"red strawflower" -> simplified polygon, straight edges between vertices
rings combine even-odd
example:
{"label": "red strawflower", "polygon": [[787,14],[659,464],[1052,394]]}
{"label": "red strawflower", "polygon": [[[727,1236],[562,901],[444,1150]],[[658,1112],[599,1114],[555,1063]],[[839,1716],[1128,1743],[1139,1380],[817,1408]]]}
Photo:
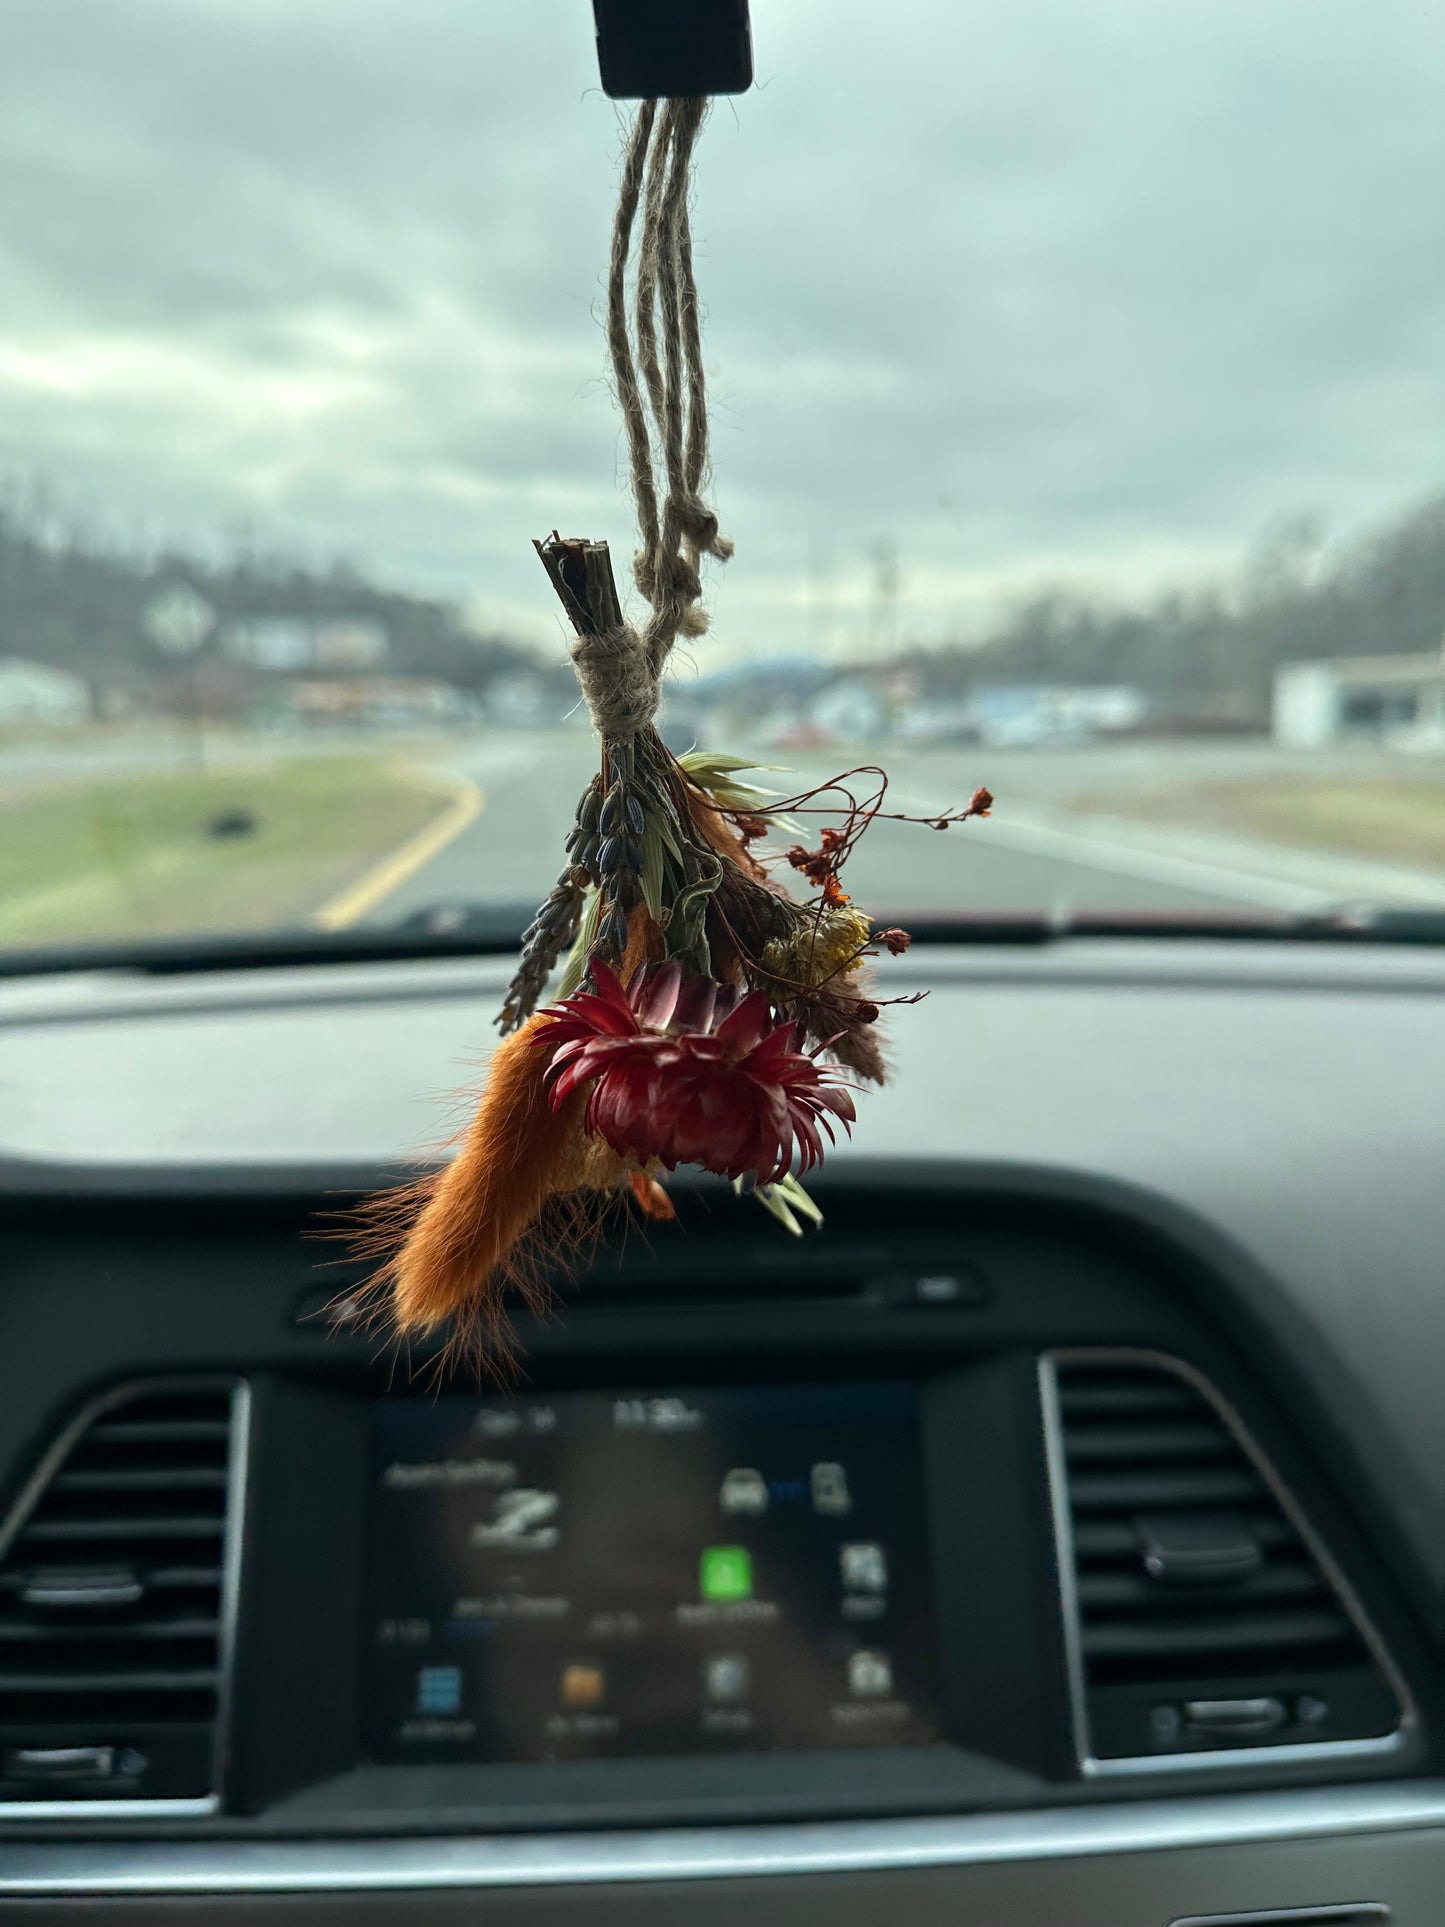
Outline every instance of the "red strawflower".
{"label": "red strawflower", "polygon": [[546,1075],[554,1110],[575,1091],[591,1082],[584,1126],[621,1156],[667,1168],[690,1163],[734,1179],[753,1175],[759,1183],[776,1182],[796,1163],[801,1174],[821,1162],[824,1132],[834,1142],[830,1113],[849,1127],[855,1116],[853,1101],[837,1070],[794,1048],[795,1024],[774,1024],[765,992],[747,994],[699,975],[685,980],[677,961],[637,972],[626,989],[605,963],[595,959],[591,968],[594,987],[543,1013],[533,1041],[555,1053]]}

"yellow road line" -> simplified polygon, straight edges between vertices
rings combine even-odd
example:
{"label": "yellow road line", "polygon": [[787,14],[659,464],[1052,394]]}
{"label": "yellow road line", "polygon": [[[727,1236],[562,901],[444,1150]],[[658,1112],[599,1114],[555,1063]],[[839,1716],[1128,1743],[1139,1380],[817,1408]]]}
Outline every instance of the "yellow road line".
{"label": "yellow road line", "polygon": [[441,814],[315,913],[313,923],[325,930],[338,930],[353,925],[368,914],[420,870],[476,821],[486,806],[485,792],[468,778],[436,778],[437,784],[450,792],[451,799]]}

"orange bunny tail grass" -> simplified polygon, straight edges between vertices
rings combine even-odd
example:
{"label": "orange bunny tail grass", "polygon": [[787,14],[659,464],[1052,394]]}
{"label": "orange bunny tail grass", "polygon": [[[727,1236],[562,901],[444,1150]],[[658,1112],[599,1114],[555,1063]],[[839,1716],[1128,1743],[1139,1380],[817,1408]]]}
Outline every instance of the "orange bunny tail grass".
{"label": "orange bunny tail grass", "polygon": [[505,1304],[516,1295],[534,1312],[546,1306],[548,1262],[584,1243],[602,1216],[600,1192],[617,1192],[625,1175],[620,1159],[582,1133],[583,1098],[553,1112],[543,1083],[549,1056],[530,1044],[539,1020],[535,1018],[501,1043],[491,1061],[482,1101],[454,1160],[442,1171],[369,1202],[360,1217],[360,1248],[386,1260],[367,1286],[378,1322],[402,1340],[428,1338],[450,1325],[449,1352],[473,1354],[495,1365],[510,1356]]}

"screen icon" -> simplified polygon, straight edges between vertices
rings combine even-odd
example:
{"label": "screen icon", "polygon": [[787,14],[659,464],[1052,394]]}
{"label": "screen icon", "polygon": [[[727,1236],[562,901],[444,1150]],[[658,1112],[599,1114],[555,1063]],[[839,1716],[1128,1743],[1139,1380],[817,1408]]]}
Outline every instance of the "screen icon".
{"label": "screen icon", "polygon": [[766,1511],[769,1503],[769,1487],[757,1469],[743,1467],[731,1469],[723,1479],[720,1491],[720,1503],[722,1512],[732,1514],[758,1514]]}
{"label": "screen icon", "polygon": [[849,1656],[847,1671],[849,1691],[855,1698],[873,1698],[884,1697],[892,1693],[892,1674],[891,1663],[887,1656],[876,1651],[860,1650]]}
{"label": "screen icon", "polygon": [[559,1698],[564,1706],[573,1709],[595,1708],[601,1704],[605,1696],[605,1675],[602,1667],[590,1662],[575,1662],[565,1666],[560,1677]]}
{"label": "screen icon", "polygon": [[703,1549],[699,1564],[699,1586],[702,1599],[711,1602],[725,1602],[746,1600],[752,1597],[753,1581],[751,1556],[746,1548],[739,1546],[714,1546]]}
{"label": "screen icon", "polygon": [[704,1691],[707,1699],[714,1704],[736,1704],[748,1696],[750,1684],[750,1664],[746,1656],[733,1653],[721,1653],[708,1656],[704,1662]]}
{"label": "screen icon", "polygon": [[415,1714],[436,1717],[451,1717],[460,1713],[462,1698],[462,1669],[458,1666],[426,1666],[419,1669],[416,1677]]}
{"label": "screen icon", "polygon": [[519,1487],[496,1494],[493,1504],[493,1518],[489,1521],[476,1521],[470,1528],[470,1543],[473,1547],[535,1552],[553,1550],[559,1541],[559,1528],[554,1522],[560,1506],[560,1496],[554,1492]]}
{"label": "screen icon", "polygon": [[834,1462],[819,1462],[812,1465],[810,1482],[813,1508],[817,1513],[829,1516],[844,1516],[852,1510],[852,1502],[848,1487],[846,1471],[842,1465]]}
{"label": "screen icon", "polygon": [[842,1583],[847,1588],[858,1592],[881,1593],[887,1589],[888,1581],[887,1560],[882,1546],[874,1542],[846,1543],[840,1549],[840,1564]]}

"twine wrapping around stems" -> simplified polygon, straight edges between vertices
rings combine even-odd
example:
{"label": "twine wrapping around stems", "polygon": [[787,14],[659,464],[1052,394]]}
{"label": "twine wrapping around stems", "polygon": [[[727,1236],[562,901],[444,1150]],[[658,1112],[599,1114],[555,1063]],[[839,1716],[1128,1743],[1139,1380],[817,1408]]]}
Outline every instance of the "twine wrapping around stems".
{"label": "twine wrapping around stems", "polygon": [[642,636],[628,624],[600,632],[577,635],[571,646],[572,664],[594,725],[605,742],[628,741],[650,725],[659,707],[661,692],[660,672],[654,670]]}
{"label": "twine wrapping around stems", "polygon": [[[607,338],[626,434],[640,542],[633,564],[634,579],[652,612],[640,631],[628,624],[576,638],[572,657],[594,724],[605,739],[628,740],[652,722],[660,699],[662,670],[678,636],[699,637],[707,627],[698,569],[703,554],[726,561],[734,545],[720,534],[716,515],[701,498],[708,471],[708,421],[688,204],[692,152],[708,106],[704,97],[643,102],[625,150],[609,263]],[[628,270],[639,205],[642,210],[632,314],[627,311]],[[659,498],[658,458],[664,489]]]}

